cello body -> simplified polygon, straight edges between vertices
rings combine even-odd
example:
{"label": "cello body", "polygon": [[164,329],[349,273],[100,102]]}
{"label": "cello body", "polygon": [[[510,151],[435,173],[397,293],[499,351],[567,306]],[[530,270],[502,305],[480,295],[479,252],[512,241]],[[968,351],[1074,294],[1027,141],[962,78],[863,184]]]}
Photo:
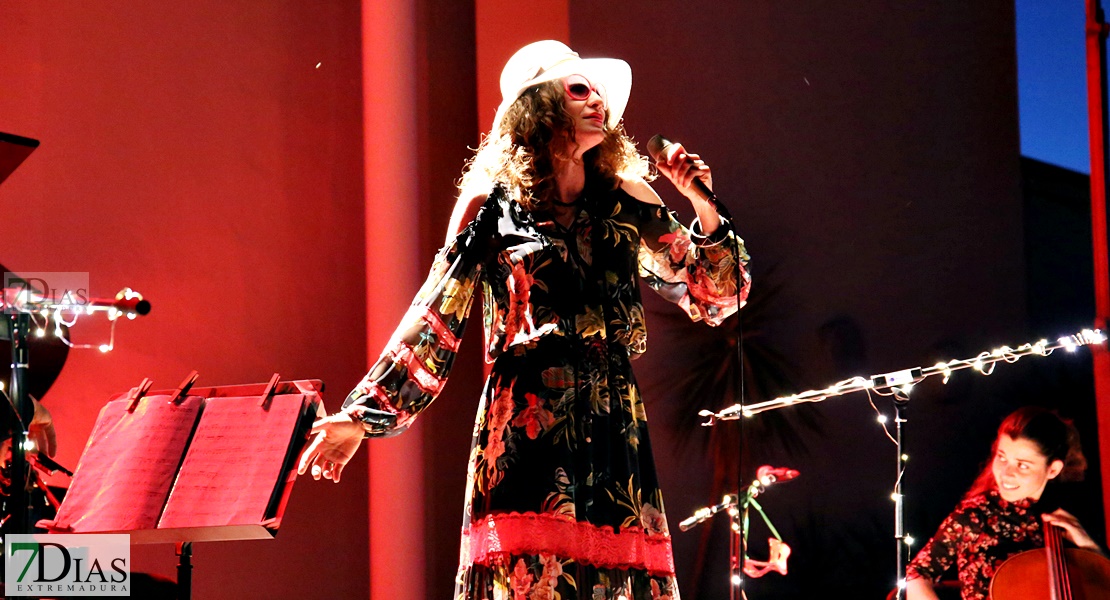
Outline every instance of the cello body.
{"label": "cello body", "polygon": [[1110,560],[1097,551],[1085,549],[1065,549],[1059,546],[1058,535],[1046,535],[1047,549],[1030,550],[1010,557],[1000,565],[991,582],[989,597],[993,600],[1110,600]]}

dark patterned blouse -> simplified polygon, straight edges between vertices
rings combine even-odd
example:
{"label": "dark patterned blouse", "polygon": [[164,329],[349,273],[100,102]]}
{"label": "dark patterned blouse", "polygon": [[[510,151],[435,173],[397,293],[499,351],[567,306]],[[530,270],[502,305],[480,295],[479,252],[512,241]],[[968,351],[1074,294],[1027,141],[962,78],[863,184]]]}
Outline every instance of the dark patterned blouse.
{"label": "dark patterned blouse", "polygon": [[984,600],[988,599],[990,582],[999,566],[1008,558],[1021,552],[1044,546],[1040,514],[1049,511],[1027,499],[1016,502],[1009,502],[1001,498],[997,489],[963,500],[943,522],[934,536],[907,567],[907,580],[925,577],[936,582],[955,564],[963,598],[967,600]]}
{"label": "dark patterned blouse", "polygon": [[486,354],[492,366],[474,422],[455,598],[461,600],[527,599],[614,600],[621,598],[672,600],[678,598],[669,530],[651,452],[644,406],[630,362],[646,349],[646,326],[638,282],[642,280],[697,321],[718,325],[735,312],[747,293],[749,281],[742,241],[724,225],[707,238],[679,224],[665,206],[643,203],[621,190],[587,189],[574,222],[565,228],[543,213],[529,213],[498,187],[475,218],[438,256],[427,280],[382,357],[346,400],[375,436],[402,432],[432,401],[446,382],[473,297],[482,295]]}

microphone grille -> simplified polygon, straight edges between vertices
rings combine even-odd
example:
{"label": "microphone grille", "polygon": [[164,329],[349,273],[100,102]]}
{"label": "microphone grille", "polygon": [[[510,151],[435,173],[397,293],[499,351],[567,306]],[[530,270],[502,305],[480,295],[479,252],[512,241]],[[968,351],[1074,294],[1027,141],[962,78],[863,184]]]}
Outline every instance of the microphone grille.
{"label": "microphone grille", "polygon": [[657,162],[665,161],[665,148],[672,143],[661,135],[657,134],[648,140],[646,147],[648,154]]}

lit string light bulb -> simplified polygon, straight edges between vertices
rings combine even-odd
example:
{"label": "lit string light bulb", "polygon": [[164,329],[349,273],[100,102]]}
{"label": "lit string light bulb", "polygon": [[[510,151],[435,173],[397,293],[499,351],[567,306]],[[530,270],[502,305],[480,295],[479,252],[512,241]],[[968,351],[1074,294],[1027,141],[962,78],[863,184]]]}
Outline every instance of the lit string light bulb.
{"label": "lit string light bulb", "polygon": [[949,363],[938,363],[932,368],[938,371],[943,375],[942,383],[947,384],[952,374],[952,371],[948,364]]}

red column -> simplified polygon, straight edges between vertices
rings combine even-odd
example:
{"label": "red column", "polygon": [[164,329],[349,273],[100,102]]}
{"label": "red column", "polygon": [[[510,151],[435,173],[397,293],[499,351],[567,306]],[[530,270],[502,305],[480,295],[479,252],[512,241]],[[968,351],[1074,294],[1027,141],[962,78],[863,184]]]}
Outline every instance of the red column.
{"label": "red column", "polygon": [[[1086,30],[1087,76],[1091,173],[1090,177],[1095,303],[1096,312],[1094,326],[1105,331],[1110,315],[1110,262],[1108,258],[1107,238],[1105,128],[1105,104],[1103,94],[1105,79],[1102,51],[1106,33],[1105,25],[1100,22],[1098,0],[1086,0]],[[1110,353],[1103,346],[1093,347],[1095,393],[1099,435],[1102,494],[1108,534],[1110,534],[1110,513],[1107,509],[1110,496]]]}
{"label": "red column", "polygon": [[571,46],[569,20],[569,0],[541,0],[530,2],[520,2],[516,0],[475,0],[476,20],[476,48],[478,103],[478,131],[488,133],[501,98],[499,87],[500,72],[505,63],[516,50],[531,42],[547,39],[559,40]]}
{"label": "red column", "polygon": [[[362,0],[362,13],[364,138],[368,364],[374,362],[406,310],[421,281],[418,172],[416,0]],[[422,429],[418,426],[398,437],[369,440],[370,597],[393,600],[421,600],[425,598],[424,576],[425,552]]]}

